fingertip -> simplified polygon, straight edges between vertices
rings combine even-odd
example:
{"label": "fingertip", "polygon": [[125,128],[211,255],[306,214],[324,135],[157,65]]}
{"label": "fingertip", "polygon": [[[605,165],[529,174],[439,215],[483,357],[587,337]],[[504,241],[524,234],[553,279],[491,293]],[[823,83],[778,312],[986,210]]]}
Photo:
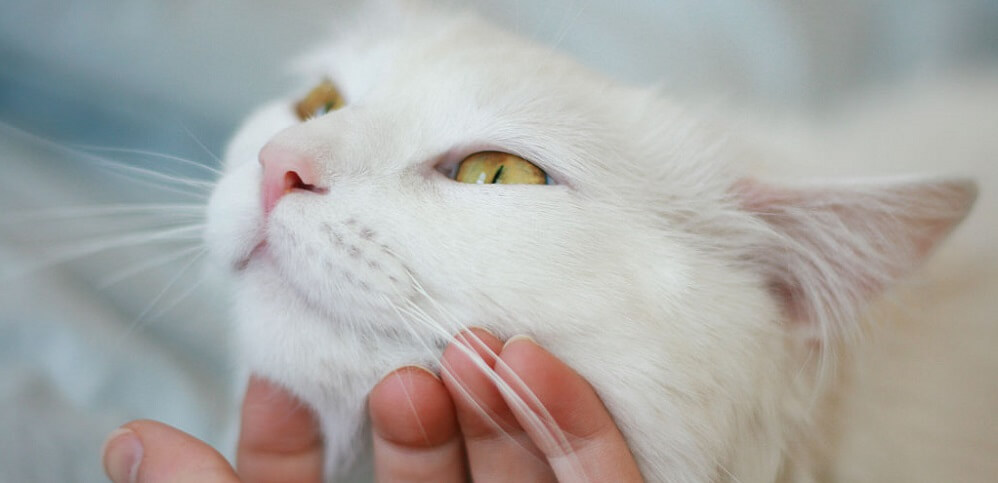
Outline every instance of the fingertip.
{"label": "fingertip", "polygon": [[236,481],[235,473],[225,458],[210,446],[187,433],[162,423],[148,420],[136,420],[128,423],[110,434],[104,447],[103,461],[106,473],[113,482],[207,481]]}
{"label": "fingertip", "polygon": [[[524,427],[546,455],[560,479],[575,479],[580,472],[592,481],[641,481],[641,475],[622,435],[594,388],[573,369],[528,337],[513,337],[503,348],[495,370],[514,390],[516,395],[503,394],[508,398],[516,398],[528,404],[509,404]],[[568,435],[567,446],[546,436],[552,434]],[[529,423],[540,420],[540,425]],[[543,408],[539,408],[534,402],[539,402]]]}
{"label": "fingertip", "polygon": [[284,409],[295,410],[302,407],[302,403],[292,394],[282,386],[266,379],[252,374],[249,379],[243,401],[243,411],[245,415],[247,410],[254,411],[283,411]]}
{"label": "fingertip", "polygon": [[480,326],[468,326],[465,330],[458,334],[459,336],[465,332],[469,332],[473,333],[477,336],[482,337],[486,337],[497,341],[501,340],[492,331],[484,327]]}
{"label": "fingertip", "polygon": [[512,337],[506,341],[502,348],[505,349],[506,347],[516,343],[524,342],[539,346],[534,338],[528,335],[524,334],[517,334]]}
{"label": "fingertip", "polygon": [[101,448],[102,463],[108,477],[115,483],[132,482],[137,481],[139,466],[142,460],[143,448],[141,440],[134,431],[125,425],[114,430],[108,435]]}
{"label": "fingertip", "polygon": [[433,372],[418,366],[407,366],[392,372],[380,381],[370,393],[368,406],[373,428],[378,436],[396,445],[417,448],[436,446],[454,438],[458,432],[454,407],[447,391],[440,379]]}
{"label": "fingertip", "polygon": [[473,368],[477,363],[472,354],[477,355],[485,364],[491,367],[494,363],[503,346],[502,341],[486,329],[476,327],[472,327],[457,334],[452,342],[445,349],[442,360],[445,371],[458,372]]}
{"label": "fingertip", "polygon": [[310,408],[281,386],[256,376],[250,376],[242,406],[240,430],[237,452],[237,466],[239,474],[245,477],[252,475],[256,481],[271,481],[275,479],[285,479],[291,481],[320,481],[322,472],[323,444],[318,420]]}
{"label": "fingertip", "polygon": [[239,448],[241,452],[286,454],[302,452],[321,445],[321,436],[317,419],[310,408],[281,386],[257,376],[250,376],[242,406]]}
{"label": "fingertip", "polygon": [[462,452],[453,403],[442,382],[431,372],[419,366],[409,366],[397,370],[384,377],[370,393],[368,405],[373,431],[374,464],[376,481],[428,481],[451,482],[463,481],[465,473]]}
{"label": "fingertip", "polygon": [[[523,401],[536,401],[544,406],[544,411],[553,417],[561,429],[580,438],[584,438],[613,426],[612,420],[592,386],[573,369],[542,347],[532,338],[525,336],[515,336],[506,343],[500,355],[501,364],[496,365],[497,372],[513,389]],[[534,412],[541,409],[530,406]]]}
{"label": "fingertip", "polygon": [[471,328],[458,334],[453,342],[445,349],[442,359],[442,379],[455,404],[461,431],[466,440],[486,438],[491,439],[498,435],[497,431],[516,432],[516,422],[506,405],[504,400],[493,382],[494,366],[503,345],[502,341],[489,332],[478,328]]}
{"label": "fingertip", "polygon": [[559,385],[558,380],[582,380],[576,372],[538,344],[536,340],[529,336],[520,334],[512,337],[503,345],[499,358],[503,363],[496,366],[498,371],[503,378],[510,382],[516,378],[521,380],[529,386],[541,386],[537,389],[546,389],[548,380]]}
{"label": "fingertip", "polygon": [[512,336],[503,346],[499,356],[507,368],[519,373],[526,369],[532,369],[529,373],[543,373],[553,370],[560,372],[568,371],[574,375],[574,371],[551,354],[545,349],[532,337],[524,334]]}

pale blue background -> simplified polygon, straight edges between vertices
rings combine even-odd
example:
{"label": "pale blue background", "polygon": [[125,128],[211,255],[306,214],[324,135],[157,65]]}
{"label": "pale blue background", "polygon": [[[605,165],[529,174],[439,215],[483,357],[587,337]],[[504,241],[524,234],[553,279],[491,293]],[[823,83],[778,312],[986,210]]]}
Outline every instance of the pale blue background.
{"label": "pale blue background", "polygon": [[[173,199],[168,193],[152,191],[105,172],[79,156],[24,135],[23,130],[63,145],[84,144],[154,150],[212,164],[212,158],[195,140],[217,154],[240,118],[253,106],[289,85],[281,65],[326,32],[326,20],[347,8],[343,3],[306,0],[279,2],[222,0],[154,1],[0,0],[0,122],[0,248],[0,277],[45,258],[55,247],[110,230],[85,220],[10,222],[10,214],[47,207]],[[97,452],[104,434],[128,418],[147,417],[167,421],[221,446],[230,448],[234,387],[226,337],[225,301],[206,285],[176,307],[157,317],[138,317],[181,267],[172,264],[105,290],[97,282],[118,269],[155,255],[155,248],[122,250],[0,281],[0,481],[101,481]],[[594,67],[634,83],[661,83],[677,93],[805,109],[822,109],[867,89],[993,64],[998,60],[998,1],[861,0],[829,1],[670,0],[614,1],[476,2],[487,15],[525,34],[568,51]],[[193,271],[162,298],[154,313],[200,275]],[[127,163],[151,162],[147,157],[115,155]],[[199,176],[197,168],[186,168],[181,174]]]}

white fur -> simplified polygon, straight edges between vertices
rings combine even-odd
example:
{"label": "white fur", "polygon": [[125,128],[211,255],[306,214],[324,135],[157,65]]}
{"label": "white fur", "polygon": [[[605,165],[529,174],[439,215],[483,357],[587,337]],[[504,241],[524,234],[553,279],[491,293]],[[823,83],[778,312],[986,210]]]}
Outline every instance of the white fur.
{"label": "white fur", "polygon": [[[527,332],[591,381],[625,434],[649,481],[808,481],[827,477],[874,478],[854,471],[825,426],[842,372],[831,372],[856,338],[864,306],[891,282],[912,270],[967,212],[975,192],[967,181],[900,180],[887,185],[839,183],[815,188],[790,188],[754,181],[757,152],[770,153],[756,131],[706,121],[651,91],[620,86],[554,53],[493,28],[473,16],[407,11],[371,20],[308,58],[303,86],[327,75],[343,90],[347,107],[305,123],[297,122],[291,108],[299,91],[253,114],[228,148],[225,173],[210,203],[207,240],[216,260],[233,271],[236,288],[235,328],[245,367],[288,386],[319,413],[324,424],[330,477],[343,476],[363,450],[366,395],[382,375],[412,362],[433,365],[448,337],[469,324],[487,327],[504,337]],[[265,222],[260,205],[258,152],[267,141],[291,146],[319,160],[328,194],[296,192],[284,197]],[[532,160],[558,182],[551,186],[466,185],[447,179],[433,167],[485,149],[505,150]],[[246,259],[263,239],[267,253]]]}

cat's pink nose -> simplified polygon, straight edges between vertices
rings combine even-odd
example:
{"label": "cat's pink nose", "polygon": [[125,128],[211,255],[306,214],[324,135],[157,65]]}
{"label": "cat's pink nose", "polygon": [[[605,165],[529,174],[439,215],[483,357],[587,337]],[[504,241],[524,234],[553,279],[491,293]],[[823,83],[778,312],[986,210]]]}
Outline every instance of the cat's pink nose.
{"label": "cat's pink nose", "polygon": [[259,160],[263,168],[262,195],[262,203],[265,217],[269,214],[283,196],[295,190],[309,191],[315,193],[324,193],[327,188],[319,186],[320,180],[318,168],[313,158],[297,150],[273,143],[269,143],[260,151]]}

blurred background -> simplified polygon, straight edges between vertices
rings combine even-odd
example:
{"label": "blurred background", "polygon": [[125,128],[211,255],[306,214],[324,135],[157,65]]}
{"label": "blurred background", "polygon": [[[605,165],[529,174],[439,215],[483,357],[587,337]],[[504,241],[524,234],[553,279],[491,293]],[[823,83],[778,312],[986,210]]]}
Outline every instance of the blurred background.
{"label": "blurred background", "polygon": [[[277,2],[221,0],[135,1],[0,0],[0,481],[102,481],[98,450],[105,434],[124,421],[139,417],[165,420],[231,452],[238,386],[230,357],[224,296],[199,268],[196,214],[226,139],[254,106],[294,85],[284,65],[329,34],[331,20],[349,11],[355,2],[300,0]],[[672,92],[797,111],[822,112],[869,91],[998,65],[998,0],[772,0],[634,0],[622,3],[593,0],[482,0],[465,4],[515,31],[565,51],[589,65],[630,83],[661,84]],[[140,170],[151,167],[194,182],[152,184]],[[169,216],[135,207],[137,202],[174,206]]]}

